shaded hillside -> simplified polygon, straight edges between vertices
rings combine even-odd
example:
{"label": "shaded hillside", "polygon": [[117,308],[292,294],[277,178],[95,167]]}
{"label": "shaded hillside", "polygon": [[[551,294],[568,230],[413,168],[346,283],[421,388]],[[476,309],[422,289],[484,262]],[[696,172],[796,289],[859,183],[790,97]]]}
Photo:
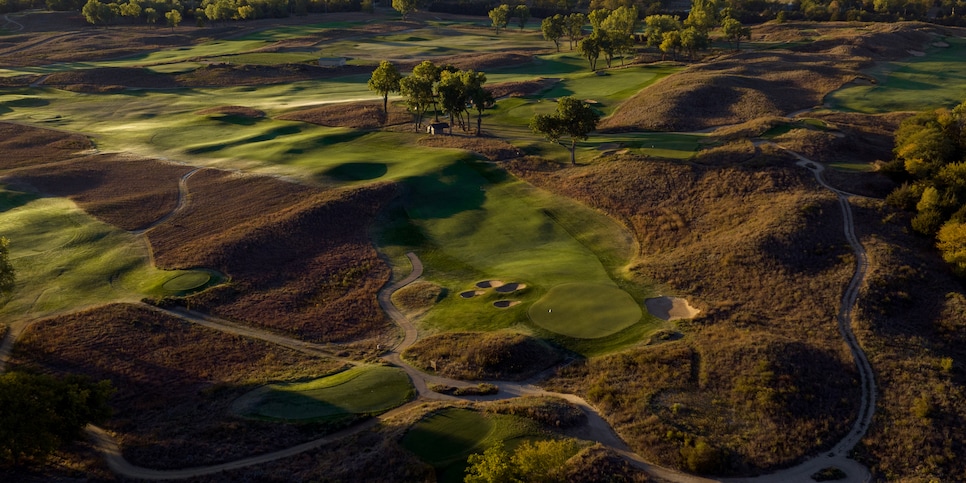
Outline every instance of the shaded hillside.
{"label": "shaded hillside", "polygon": [[270,343],[204,328],[161,313],[146,306],[116,304],[47,319],[34,324],[17,343],[12,361],[14,365],[57,374],[83,374],[96,380],[109,379],[118,392],[109,401],[114,411],[107,428],[117,433],[126,458],[134,463],[154,468],[181,468],[226,461],[297,444],[319,434],[293,425],[252,421],[241,424],[228,410],[233,400],[256,385],[265,382],[323,375],[338,369],[340,363],[305,355]]}
{"label": "shaded hillside", "polygon": [[[538,164],[512,163],[512,172],[544,188],[582,201],[622,220],[638,237],[642,249],[631,270],[636,277],[666,283],[668,293],[683,293],[704,312],[695,322],[678,322],[685,336],[682,340],[594,359],[567,369],[551,382],[554,387],[587,396],[640,455],[663,464],[719,474],[753,472],[788,465],[836,440],[848,429],[858,405],[855,368],[834,323],[840,296],[852,272],[852,257],[841,230],[842,217],[833,197],[817,187],[810,174],[798,168],[770,168],[704,167],[626,157],[585,167],[557,169]],[[695,452],[706,452],[712,467],[690,467]]]}
{"label": "shaded hillside", "polygon": [[7,170],[20,167],[60,161],[77,156],[82,152],[93,148],[93,144],[86,137],[82,135],[9,123],[0,123],[0,150],[3,154],[0,158],[0,170]]}
{"label": "shaded hillside", "polygon": [[168,214],[176,207],[178,199],[178,179],[192,169],[188,166],[157,160],[122,154],[88,156],[60,163],[53,169],[49,166],[17,169],[6,179],[13,184],[24,183],[45,194],[70,198],[86,211],[104,221],[126,230],[144,228]]}
{"label": "shaded hillside", "polygon": [[753,39],[803,43],[790,45],[788,50],[766,50],[741,52],[696,65],[664,79],[621,104],[613,114],[601,122],[600,129],[609,131],[632,130],[688,131],[744,122],[761,116],[779,116],[820,105],[825,95],[860,76],[859,69],[866,68],[872,60],[887,60],[909,56],[909,49],[922,49],[932,38],[928,33],[938,28],[922,24],[892,24],[850,25],[848,29],[824,24],[782,25],[780,31],[772,26],[765,26],[753,33]]}
{"label": "shaded hillside", "polygon": [[204,169],[188,180],[191,201],[186,209],[148,234],[159,266],[166,268],[211,267],[232,276],[231,283],[192,297],[189,304],[228,318],[289,333],[312,341],[345,342],[390,337],[391,324],[376,302],[375,293],[389,278],[389,269],[379,258],[368,237],[368,230],[378,209],[395,195],[395,186],[384,184],[348,190],[323,191],[267,177],[246,175]]}

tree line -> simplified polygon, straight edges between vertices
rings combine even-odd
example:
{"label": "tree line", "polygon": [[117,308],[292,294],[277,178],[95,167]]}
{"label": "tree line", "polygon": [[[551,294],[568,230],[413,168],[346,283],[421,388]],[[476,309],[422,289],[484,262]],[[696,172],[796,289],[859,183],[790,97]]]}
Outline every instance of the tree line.
{"label": "tree line", "polygon": [[935,238],[939,249],[943,257],[959,275],[966,277],[966,101],[952,109],[943,108],[918,114],[903,121],[895,135],[894,160],[884,166],[883,171],[902,184],[885,199],[893,206],[915,213],[911,221],[911,226],[915,232]]}
{"label": "tree line", "polygon": [[351,11],[372,11],[372,0],[203,0],[199,1],[191,0],[183,3],[179,0],[118,0],[103,2],[99,0],[88,0],[80,7],[74,7],[75,0],[47,0],[48,8],[55,10],[70,10],[79,8],[87,21],[93,25],[109,25],[121,23],[139,23],[154,24],[165,23],[169,26],[176,27],[186,18],[193,18],[198,26],[203,26],[211,23],[266,18],[284,18],[293,15],[299,16],[311,13],[321,13]]}

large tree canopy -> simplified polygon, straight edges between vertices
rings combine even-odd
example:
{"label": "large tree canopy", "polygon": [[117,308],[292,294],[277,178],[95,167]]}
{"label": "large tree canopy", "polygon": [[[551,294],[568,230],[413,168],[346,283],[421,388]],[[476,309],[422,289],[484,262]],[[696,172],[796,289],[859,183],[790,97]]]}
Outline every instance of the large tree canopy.
{"label": "large tree canopy", "polygon": [[19,465],[31,459],[42,459],[63,444],[80,438],[84,427],[90,423],[100,423],[111,414],[107,402],[113,390],[108,380],[96,383],[75,376],[59,379],[49,376],[13,371],[0,375],[0,465]]}
{"label": "large tree canopy", "polygon": [[388,61],[383,60],[373,72],[368,82],[368,88],[378,93],[383,96],[384,104],[384,112],[388,112],[387,106],[388,104],[388,94],[400,91],[400,81],[402,77],[395,65]]}
{"label": "large tree canopy", "polygon": [[535,133],[542,134],[550,141],[564,145],[561,141],[562,138],[569,138],[571,143],[568,147],[571,157],[571,163],[575,165],[575,150],[577,140],[587,140],[589,133],[595,129],[600,119],[599,114],[587,104],[572,96],[559,98],[555,113],[547,115],[537,115],[531,120],[530,127]]}
{"label": "large tree canopy", "polygon": [[9,260],[9,243],[8,239],[4,237],[0,237],[0,302],[4,301],[6,296],[10,294],[15,289],[15,271]]}

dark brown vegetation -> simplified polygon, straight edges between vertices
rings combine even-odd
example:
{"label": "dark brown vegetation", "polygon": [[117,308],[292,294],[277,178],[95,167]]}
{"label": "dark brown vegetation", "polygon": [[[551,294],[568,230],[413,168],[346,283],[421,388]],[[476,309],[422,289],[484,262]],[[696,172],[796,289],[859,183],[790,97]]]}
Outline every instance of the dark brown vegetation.
{"label": "dark brown vegetation", "polygon": [[266,113],[260,110],[243,106],[218,106],[198,111],[197,114],[211,116],[234,116],[246,118],[256,119],[265,117]]}
{"label": "dark brown vegetation", "polygon": [[742,52],[691,67],[681,73],[665,78],[651,89],[647,89],[622,104],[612,116],[603,120],[599,128],[613,131],[638,129],[680,131],[698,130],[716,126],[740,123],[767,116],[781,116],[821,104],[825,95],[860,76],[859,69],[868,67],[872,61],[893,59],[908,56],[907,49],[919,49],[933,39],[928,33],[938,28],[924,24],[907,23],[903,24],[873,24],[864,29],[826,24],[797,24],[761,27],[753,33],[753,39],[808,42],[788,49]]}
{"label": "dark brown vegetation", "polygon": [[494,402],[486,405],[483,410],[489,413],[506,414],[524,417],[538,422],[547,428],[566,429],[582,425],[586,423],[587,418],[580,408],[563,399],[545,396],[530,396]]}
{"label": "dark brown vegetation", "polygon": [[865,348],[876,374],[879,391],[878,407],[871,430],[864,440],[863,458],[881,477],[891,480],[966,481],[966,468],[961,463],[966,456],[966,369],[966,290],[961,280],[954,279],[928,239],[907,233],[909,222],[907,215],[894,213],[879,201],[863,200],[855,215],[863,242],[869,254],[870,269],[856,312],[858,338]]}
{"label": "dark brown vegetation", "polygon": [[115,413],[106,428],[116,432],[126,458],[137,464],[160,468],[186,467],[230,460],[293,445],[318,435],[325,428],[241,420],[229,413],[232,400],[258,385],[271,381],[322,376],[339,368],[341,363],[306,355],[268,343],[199,327],[145,306],[131,305],[110,305],[41,321],[33,325],[17,344],[12,361],[15,366],[39,369],[56,374],[84,374],[96,380],[110,379],[117,391],[110,401]]}
{"label": "dark brown vegetation", "polygon": [[435,136],[427,136],[419,139],[418,145],[429,147],[462,149],[476,153],[491,161],[497,161],[517,158],[523,154],[520,150],[507,142],[500,139],[475,137],[462,135],[439,135]]}
{"label": "dark brown vegetation", "polygon": [[395,186],[387,184],[372,185],[355,189],[324,191],[271,178],[213,170],[202,170],[188,180],[191,202],[186,209],[148,233],[158,266],[165,268],[209,267],[232,276],[231,283],[190,297],[187,302],[190,306],[235,320],[287,333],[312,341],[355,342],[372,347],[393,337],[392,326],[376,302],[375,294],[389,278],[389,269],[378,257],[368,237],[368,229],[377,211],[396,194]]}
{"label": "dark brown vegetation", "polygon": [[557,83],[560,79],[544,79],[542,78],[537,80],[499,83],[487,86],[496,100],[505,97],[523,97],[537,94],[551,87]]}
{"label": "dark brown vegetation", "polygon": [[403,312],[408,318],[413,319],[423,314],[448,295],[448,290],[434,283],[418,280],[395,292],[392,297],[393,304]]}
{"label": "dark brown vegetation", "polygon": [[382,103],[378,101],[329,104],[288,113],[277,117],[277,119],[305,122],[319,125],[335,127],[344,127],[358,129],[375,129],[403,124],[408,124],[412,122],[412,116],[403,108],[390,104],[388,114],[383,111]]}
{"label": "dark brown vegetation", "polygon": [[549,170],[530,161],[510,163],[512,172],[542,187],[582,201],[621,219],[638,237],[642,250],[631,271],[645,280],[664,280],[672,290],[685,293],[709,309],[700,319],[679,325],[685,339],[590,360],[564,369],[551,383],[553,387],[582,394],[592,401],[637,452],[650,460],[704,473],[752,472],[792,463],[810,448],[817,451],[836,441],[847,430],[857,406],[854,366],[834,323],[838,300],[852,272],[852,258],[841,231],[841,216],[833,197],[820,190],[803,168],[758,167],[754,170],[737,167],[707,167],[624,158],[579,168]]}
{"label": "dark brown vegetation", "polygon": [[70,198],[86,211],[102,220],[127,230],[144,228],[171,212],[177,205],[179,193],[178,179],[193,168],[188,166],[122,154],[108,154],[87,156],[58,163],[56,167],[47,165],[17,169],[7,174],[7,182],[14,184],[25,184],[44,194]]}
{"label": "dark brown vegetation", "polygon": [[421,339],[403,353],[404,357],[415,366],[425,371],[433,371],[432,362],[436,363],[435,373],[447,377],[468,380],[521,380],[538,373],[560,360],[560,354],[544,342],[522,334],[496,332],[492,333],[447,333],[431,336]]}
{"label": "dark brown vegetation", "polygon": [[9,123],[0,123],[0,150],[3,154],[0,158],[0,170],[6,171],[14,168],[60,161],[77,156],[79,152],[91,149],[93,145],[86,137],[82,135]]}
{"label": "dark brown vegetation", "polygon": [[623,457],[601,444],[597,444],[580,451],[567,462],[565,481],[576,483],[643,483],[654,481],[646,474],[634,468]]}

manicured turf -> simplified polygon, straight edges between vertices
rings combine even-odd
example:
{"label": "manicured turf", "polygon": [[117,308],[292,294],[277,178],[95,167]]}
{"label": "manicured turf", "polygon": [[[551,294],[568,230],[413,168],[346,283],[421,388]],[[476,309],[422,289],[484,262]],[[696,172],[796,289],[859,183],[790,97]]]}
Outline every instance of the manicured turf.
{"label": "manicured turf", "polygon": [[400,369],[381,366],[364,366],[350,369],[334,375],[307,382],[269,385],[267,392],[259,393],[246,403],[248,415],[272,419],[289,420],[318,420],[338,417],[349,414],[377,414],[401,405],[413,397],[414,390],[405,372]]}
{"label": "manicured turf", "polygon": [[876,85],[849,86],[832,93],[826,99],[827,104],[835,108],[868,113],[878,113],[898,111],[917,111],[938,107],[952,107],[966,100],[966,38],[948,37],[942,40],[951,45],[945,48],[931,47],[925,56],[910,58],[900,62],[885,63],[870,72],[877,80]]}
{"label": "manicured turf", "polygon": [[141,238],[94,219],[68,200],[59,198],[34,198],[25,194],[3,189],[3,203],[6,209],[0,213],[0,232],[10,240],[10,258],[17,275],[17,286],[10,301],[0,309],[0,315],[5,317],[36,316],[114,301],[135,301],[147,296],[167,295],[162,285],[173,277],[186,276],[209,276],[207,272],[163,271],[150,267],[148,248]]}
{"label": "manicured turf", "polygon": [[553,332],[580,339],[593,339],[612,335],[637,323],[643,315],[640,305],[626,292],[612,285],[581,283],[570,283],[553,287],[539,300],[532,304],[528,312],[530,319],[538,325]]}
{"label": "manicured turf", "polygon": [[445,463],[461,456],[467,456],[486,439],[494,427],[494,423],[480,412],[461,409],[447,409],[433,413],[422,419],[409,430],[401,441],[403,446],[414,453],[422,460],[434,465]]}
{"label": "manicured turf", "polygon": [[193,290],[205,285],[211,280],[211,276],[207,273],[199,271],[197,272],[187,273],[175,276],[170,279],[163,284],[162,288],[166,291],[174,293],[180,293]]}

